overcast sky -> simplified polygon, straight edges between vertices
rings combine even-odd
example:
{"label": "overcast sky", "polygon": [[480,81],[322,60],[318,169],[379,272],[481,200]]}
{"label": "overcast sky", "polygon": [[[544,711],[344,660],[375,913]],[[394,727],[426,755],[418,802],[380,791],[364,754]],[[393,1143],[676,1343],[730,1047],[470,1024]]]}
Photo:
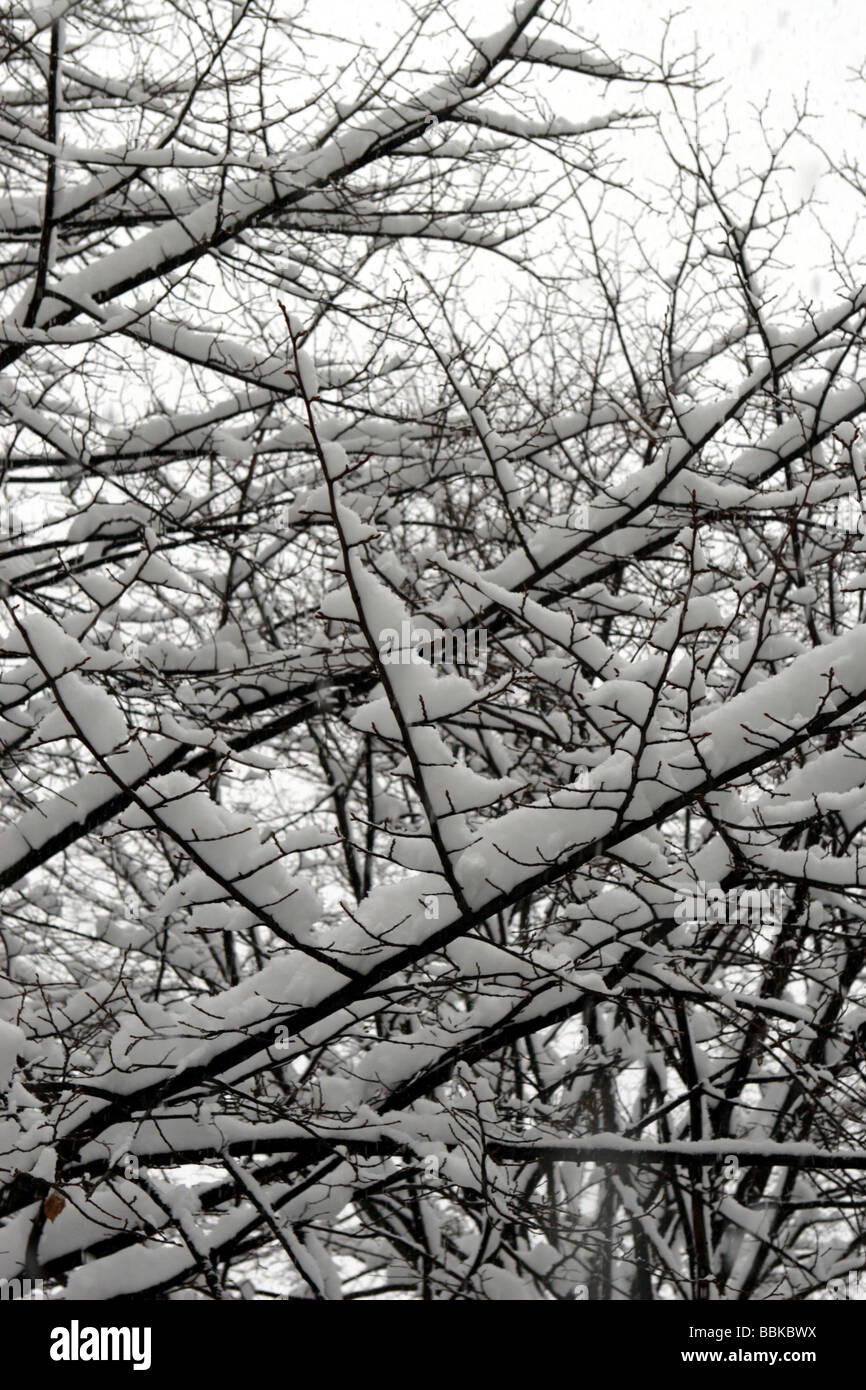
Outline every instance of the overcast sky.
{"label": "overcast sky", "polygon": [[[745,112],[750,102],[762,101],[771,92],[777,111],[788,109],[793,95],[801,96],[808,84],[815,109],[837,120],[847,114],[855,94],[846,80],[850,66],[859,67],[866,57],[866,7],[858,0],[724,0],[694,0],[693,4],[668,8],[648,0],[617,0],[615,7],[595,0],[575,7],[575,17],[585,11],[603,37],[628,47],[654,49],[668,12],[677,12],[673,33],[685,39],[696,33],[702,49],[714,58],[713,68],[729,87],[731,108]],[[866,101],[857,96],[860,109],[866,109]]]}
{"label": "overcast sky", "polygon": [[[828,116],[849,110],[853,94],[846,80],[849,68],[866,61],[866,7],[861,0],[693,0],[692,4],[664,3],[648,0],[570,0],[573,26],[589,34],[596,33],[610,50],[629,48],[656,57],[666,17],[674,16],[672,49],[687,47],[695,34],[707,56],[714,56],[713,71],[731,87],[730,99],[734,108],[746,111],[750,102],[761,101],[771,92],[778,109],[789,109],[792,95],[801,96],[809,85],[815,108]],[[362,36],[375,45],[377,33],[392,33],[401,0],[367,0]],[[500,28],[510,7],[506,0],[471,0],[472,33],[483,34]],[[358,0],[329,0],[323,11],[328,28],[358,36]],[[463,18],[467,11],[461,0],[442,5],[444,30],[450,15]],[[860,109],[866,111],[866,99],[857,101]]]}
{"label": "overcast sky", "polygon": [[[766,105],[769,127],[777,133],[790,128],[795,104],[801,106],[808,90],[810,111],[819,118],[808,127],[837,163],[845,151],[854,158],[862,153],[866,128],[858,113],[866,111],[866,82],[853,80],[853,71],[866,65],[866,3],[862,0],[694,0],[690,5],[644,0],[570,0],[572,26],[588,38],[597,37],[612,56],[627,50],[658,59],[666,18],[673,16],[668,46],[670,56],[690,50],[695,41],[707,63],[704,76],[718,79],[716,121],[723,115],[734,135],[732,150],[741,168],[748,168],[752,151],[758,168],[764,162],[753,107]],[[818,299],[834,298],[838,287],[815,268],[827,260],[826,239],[805,219],[788,246],[793,269],[804,290]],[[511,7],[509,0],[447,0],[435,22],[444,45],[450,48],[455,23],[467,20],[470,34],[481,36],[499,29]],[[847,196],[837,180],[823,215],[841,241],[852,230],[866,258],[866,240],[860,237],[863,199],[853,193]],[[367,0],[362,36],[376,49],[392,38],[404,12],[403,0]],[[803,139],[789,147],[788,158],[795,171],[787,191],[792,200],[810,195],[822,166],[820,157]],[[616,85],[607,92],[590,82],[579,97],[575,118],[628,103],[630,94]],[[329,0],[326,13],[330,32],[358,35],[357,0]],[[645,144],[631,146],[632,176],[652,173],[653,152]],[[669,178],[668,166],[659,164],[660,177]],[[819,191],[828,198],[831,190],[827,184]],[[575,93],[573,83],[559,89]]]}
{"label": "overcast sky", "polygon": [[[866,113],[866,83],[853,77],[866,63],[866,6],[859,0],[696,0],[690,5],[664,7],[649,0],[618,0],[615,6],[600,0],[577,0],[572,13],[612,49],[626,48],[656,56],[666,17],[673,13],[670,51],[684,51],[695,39],[708,64],[705,75],[719,79],[720,107],[737,138],[738,157],[747,156],[756,134],[753,108],[767,103],[770,122],[776,132],[789,127],[794,109],[808,93],[808,108],[818,118],[808,127],[835,162],[845,153],[861,159],[866,127],[860,113]],[[830,278],[815,267],[826,260],[826,241],[804,222],[789,248],[794,269],[802,275],[802,287],[821,301],[836,294]],[[834,181],[832,197],[823,214],[841,240],[852,230],[862,250],[862,198],[846,194]],[[811,191],[822,164],[819,157],[804,140],[791,147],[790,159],[796,170],[792,191],[804,197]],[[829,196],[828,184],[820,192]]]}

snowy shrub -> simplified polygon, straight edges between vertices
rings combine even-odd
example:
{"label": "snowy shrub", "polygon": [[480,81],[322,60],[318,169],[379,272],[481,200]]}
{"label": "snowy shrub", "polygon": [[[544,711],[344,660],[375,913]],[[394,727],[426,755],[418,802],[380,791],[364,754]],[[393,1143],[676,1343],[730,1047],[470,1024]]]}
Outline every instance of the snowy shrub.
{"label": "snowy shrub", "polygon": [[821,305],[781,269],[797,215],[785,191],[790,132],[757,154],[704,144],[691,68],[612,57],[539,0],[442,32],[442,6],[417,9],[393,53],[256,1],[19,6],[4,23],[3,240],[0,780],[0,1279],[51,1298],[258,1298],[440,1300],[757,1299],[839,1295],[862,1260],[866,916],[866,544],[858,518],[866,463],[862,264],[827,240],[834,292]]}

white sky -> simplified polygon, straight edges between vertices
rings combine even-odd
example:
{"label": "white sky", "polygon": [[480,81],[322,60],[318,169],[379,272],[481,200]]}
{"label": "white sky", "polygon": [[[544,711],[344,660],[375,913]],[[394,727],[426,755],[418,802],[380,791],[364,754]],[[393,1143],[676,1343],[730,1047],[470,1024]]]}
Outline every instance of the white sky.
{"label": "white sky", "polygon": [[[810,88],[813,108],[856,132],[856,125],[846,119],[854,95],[847,83],[848,69],[866,61],[866,6],[859,0],[754,0],[693,0],[693,4],[670,7],[678,15],[672,32],[686,42],[695,34],[702,49],[714,58],[713,69],[730,88],[729,107],[731,114],[746,115],[750,102],[761,102],[772,92],[777,111],[790,109],[791,98]],[[575,6],[575,16],[584,12],[605,41],[654,52],[668,8],[641,0],[619,0],[613,5],[594,0]],[[857,95],[859,108],[866,111],[866,96]]]}
{"label": "white sky", "polygon": [[[573,14],[612,51],[628,49],[656,57],[667,16],[674,15],[669,46],[672,55],[696,45],[708,62],[705,75],[719,80],[720,107],[731,129],[741,163],[756,146],[755,108],[766,105],[770,127],[777,132],[790,128],[795,106],[801,107],[808,92],[808,109],[817,119],[807,127],[834,161],[846,152],[855,159],[861,155],[866,134],[866,83],[853,74],[866,65],[866,4],[861,0],[695,0],[690,4],[664,6],[648,0],[575,0]],[[819,303],[836,297],[831,277],[815,269],[827,259],[826,238],[805,222],[788,248],[793,270],[804,292],[814,294]],[[829,201],[821,214],[841,241],[852,231],[861,256],[866,255],[866,240],[862,236],[863,199],[835,184],[818,190]],[[820,157],[803,141],[791,146],[789,158],[796,171],[791,187],[793,197],[808,195],[822,166]]]}
{"label": "white sky", "polygon": [[[789,109],[792,95],[801,96],[809,85],[815,109],[830,117],[846,114],[854,97],[846,82],[849,68],[866,62],[866,6],[862,0],[693,0],[689,3],[660,4],[653,0],[570,0],[573,26],[589,35],[596,34],[613,54],[626,48],[656,57],[667,16],[674,16],[672,51],[690,46],[695,35],[704,54],[714,56],[713,72],[731,86],[730,111],[746,115],[750,102],[761,102],[771,92],[779,109]],[[318,16],[321,29],[365,38],[372,46],[390,33],[401,8],[398,0],[366,0],[360,27],[357,0],[326,0]],[[510,10],[509,0],[472,0],[473,32],[479,35],[501,28]],[[446,31],[448,12],[465,18],[466,8],[458,2],[444,6],[440,27]],[[857,104],[866,112],[866,91]],[[856,122],[844,122],[856,134]]]}
{"label": "white sky", "polygon": [[[572,26],[588,38],[597,38],[612,57],[629,50],[652,59],[658,58],[667,17],[674,16],[668,46],[670,56],[690,50],[696,44],[707,61],[705,76],[719,79],[717,121],[724,115],[733,133],[732,150],[741,167],[749,167],[752,152],[759,168],[765,157],[758,138],[753,108],[767,104],[770,128],[776,133],[790,128],[795,103],[801,106],[808,90],[809,110],[819,118],[808,128],[836,160],[846,151],[856,159],[866,140],[866,124],[857,113],[866,111],[866,82],[852,80],[852,70],[866,65],[866,0],[692,0],[692,4],[649,0],[569,0]],[[321,12],[322,30],[364,38],[375,50],[383,51],[406,15],[401,0],[367,0],[359,27],[357,0],[326,0]],[[827,262],[827,239],[805,220],[787,249],[796,282],[819,302],[835,299],[838,285],[815,268]],[[447,49],[450,23],[469,21],[469,31],[479,37],[502,28],[510,11],[510,0],[447,0],[434,22]],[[864,200],[854,193],[846,194],[837,182],[823,216],[841,242],[852,231],[866,261],[866,241],[859,233]],[[794,174],[786,192],[791,201],[809,194],[821,169],[820,157],[802,140],[789,148]],[[631,90],[616,84],[605,92],[601,84],[587,83],[573,117],[630,105]],[[632,166],[634,176],[652,175],[654,159],[647,146],[620,144],[618,151]],[[659,164],[659,177],[669,178],[667,167]],[[463,44],[455,43],[454,51],[466,52]]]}

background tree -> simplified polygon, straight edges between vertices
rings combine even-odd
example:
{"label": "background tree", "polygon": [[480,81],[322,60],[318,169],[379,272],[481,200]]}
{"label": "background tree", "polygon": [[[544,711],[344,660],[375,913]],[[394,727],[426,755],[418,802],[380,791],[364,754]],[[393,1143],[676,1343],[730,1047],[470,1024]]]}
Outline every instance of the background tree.
{"label": "background tree", "polygon": [[[766,1299],[824,1296],[863,1264],[863,787],[866,780],[861,538],[863,271],[827,236],[837,300],[821,309],[787,290],[779,271],[797,218],[785,165],[799,126],[745,170],[704,132],[696,66],[610,55],[541,0],[520,4],[487,36],[436,5],[408,9],[389,46],[316,33],[314,16],[273,4],[119,6],[61,0],[4,18],[2,267],[3,601],[0,1063],[0,1271],[75,1297]],[[649,150],[664,175],[649,199],[634,170]]]}

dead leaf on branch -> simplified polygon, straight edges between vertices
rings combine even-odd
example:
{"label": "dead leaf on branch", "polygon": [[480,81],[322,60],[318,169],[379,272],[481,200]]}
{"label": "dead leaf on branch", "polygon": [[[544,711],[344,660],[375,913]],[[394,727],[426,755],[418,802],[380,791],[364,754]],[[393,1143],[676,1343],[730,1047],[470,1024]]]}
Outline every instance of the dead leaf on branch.
{"label": "dead leaf on branch", "polygon": [[66,1199],[58,1192],[52,1191],[46,1198],[43,1204],[43,1210],[48,1220],[53,1223],[61,1213],[66,1204]]}

